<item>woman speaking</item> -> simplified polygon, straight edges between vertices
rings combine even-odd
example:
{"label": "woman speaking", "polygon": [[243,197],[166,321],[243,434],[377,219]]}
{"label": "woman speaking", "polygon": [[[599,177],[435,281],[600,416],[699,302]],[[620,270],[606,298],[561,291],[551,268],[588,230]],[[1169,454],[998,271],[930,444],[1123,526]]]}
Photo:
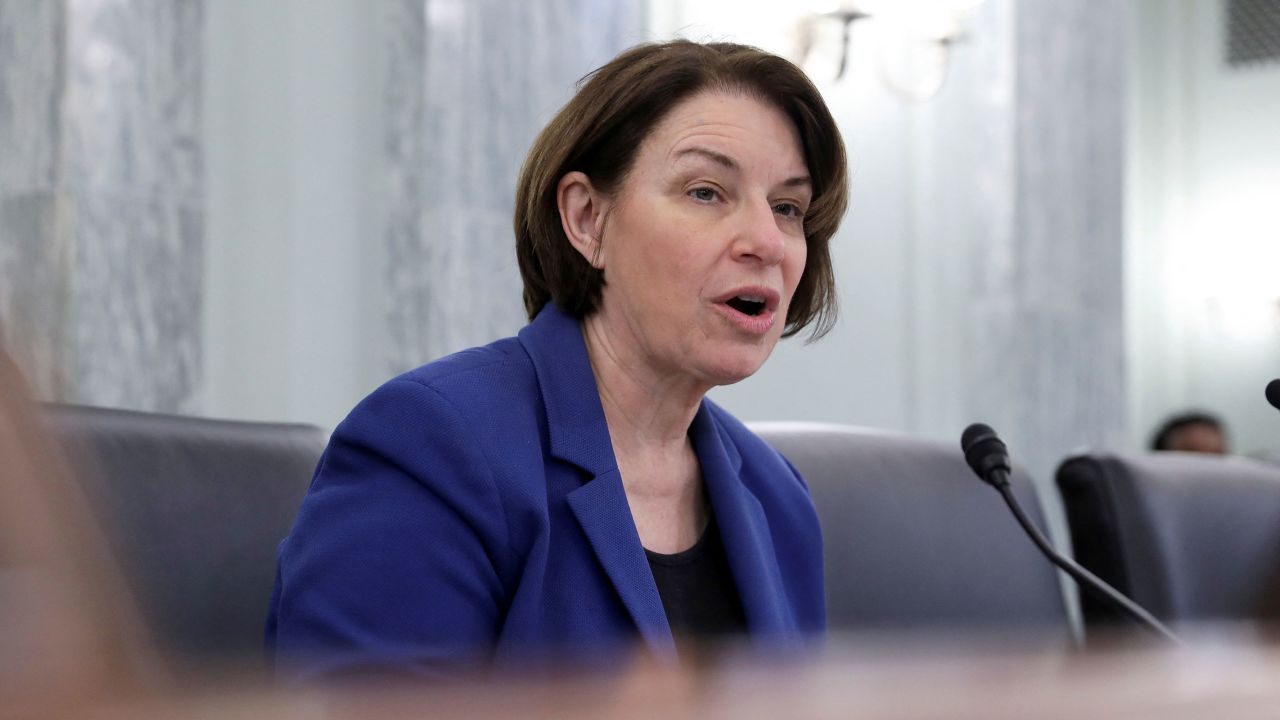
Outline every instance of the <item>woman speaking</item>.
{"label": "woman speaking", "polygon": [[795,468],[704,394],[756,373],[780,339],[809,327],[817,337],[834,321],[835,299],[829,244],[847,204],[846,162],[840,133],[816,89],[793,63],[746,46],[679,41],[634,47],[592,74],[534,142],[518,182],[514,226],[529,323],[517,336],[445,357],[389,381],[360,403],[335,431],[291,532],[281,545],[266,640],[280,671],[295,678],[391,670],[429,676],[493,667],[531,668],[605,662],[640,644],[657,657],[675,660],[686,643],[739,633],[766,647],[800,644],[825,630],[821,535],[811,499]]}

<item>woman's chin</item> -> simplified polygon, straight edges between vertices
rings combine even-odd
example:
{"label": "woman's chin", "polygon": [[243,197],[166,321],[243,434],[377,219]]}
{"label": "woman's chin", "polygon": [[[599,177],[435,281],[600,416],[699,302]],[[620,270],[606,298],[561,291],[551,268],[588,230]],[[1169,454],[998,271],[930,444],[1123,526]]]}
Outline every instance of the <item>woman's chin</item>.
{"label": "woman's chin", "polygon": [[736,356],[730,355],[718,358],[719,362],[713,366],[708,374],[716,386],[724,386],[738,383],[754,375],[763,365],[768,356],[751,355]]}

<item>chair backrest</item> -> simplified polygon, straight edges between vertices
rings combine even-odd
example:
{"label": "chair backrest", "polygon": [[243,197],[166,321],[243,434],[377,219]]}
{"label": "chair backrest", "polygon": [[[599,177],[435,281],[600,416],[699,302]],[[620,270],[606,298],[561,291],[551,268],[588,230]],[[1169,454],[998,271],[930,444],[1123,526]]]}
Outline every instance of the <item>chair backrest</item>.
{"label": "chair backrest", "polygon": [[[823,528],[829,626],[835,631],[921,631],[1021,633],[1067,642],[1071,632],[1057,573],[1025,535],[997,493],[977,479],[965,463],[959,447],[926,440],[872,432],[844,426],[803,423],[759,423],[751,428],[788,458],[808,482]],[[1022,469],[1016,469],[1012,479],[1016,496],[1036,523],[1043,528],[1043,518],[1033,484]]]}
{"label": "chair backrest", "polygon": [[193,666],[261,662],[263,628],[274,575],[276,546],[288,532],[327,439],[325,432],[313,426],[223,421],[54,404],[45,408],[51,429],[66,445],[86,495],[97,510],[137,601],[160,646],[176,663]]}
{"label": "chair backrest", "polygon": [[[1244,458],[1164,452],[1144,455],[1082,454],[1065,460],[1057,474],[1077,561],[1166,622],[1275,619],[1280,613],[1280,466]],[[1087,629],[1117,623],[1115,614],[1085,594],[1081,601]]]}

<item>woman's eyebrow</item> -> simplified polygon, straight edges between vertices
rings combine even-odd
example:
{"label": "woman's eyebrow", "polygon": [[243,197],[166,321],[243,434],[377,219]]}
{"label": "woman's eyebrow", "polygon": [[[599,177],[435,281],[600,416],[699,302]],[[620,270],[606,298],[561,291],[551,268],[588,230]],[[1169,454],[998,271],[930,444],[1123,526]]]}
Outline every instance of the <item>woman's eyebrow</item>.
{"label": "woman's eyebrow", "polygon": [[[731,171],[736,172],[740,169],[738,163],[728,155],[700,146],[694,146],[676,152],[675,159],[679,160],[692,155],[706,158]],[[813,187],[809,175],[802,175],[789,178],[781,183],[781,187]]]}
{"label": "woman's eyebrow", "polygon": [[730,170],[735,171],[739,170],[739,165],[734,159],[722,153],[700,146],[694,146],[678,151],[675,156],[677,160],[682,159],[687,156],[692,155],[700,156],[708,159]]}

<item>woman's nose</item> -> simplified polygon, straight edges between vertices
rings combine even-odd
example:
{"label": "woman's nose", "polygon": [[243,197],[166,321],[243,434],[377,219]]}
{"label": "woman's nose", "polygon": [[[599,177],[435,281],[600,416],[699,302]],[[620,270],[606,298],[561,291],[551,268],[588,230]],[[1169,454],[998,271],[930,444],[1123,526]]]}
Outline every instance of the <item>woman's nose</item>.
{"label": "woman's nose", "polygon": [[785,234],[779,225],[772,206],[766,199],[752,203],[743,213],[743,218],[735,238],[734,253],[735,258],[756,261],[766,265],[775,265],[783,260],[785,253]]}

